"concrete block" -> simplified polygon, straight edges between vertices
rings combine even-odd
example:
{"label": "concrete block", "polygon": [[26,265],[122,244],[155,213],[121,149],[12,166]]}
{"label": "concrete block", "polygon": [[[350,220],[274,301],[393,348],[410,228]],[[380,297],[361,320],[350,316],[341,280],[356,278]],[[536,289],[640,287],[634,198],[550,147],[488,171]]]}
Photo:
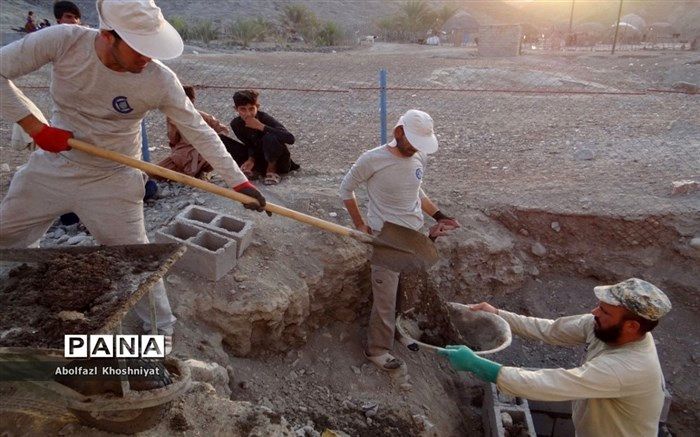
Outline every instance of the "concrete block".
{"label": "concrete block", "polygon": [[253,240],[253,222],[244,220],[206,208],[195,205],[190,205],[183,211],[176,216],[176,221],[182,222],[205,229],[236,241],[237,245],[237,256],[240,257]]}
{"label": "concrete block", "polygon": [[187,250],[180,260],[175,264],[174,268],[181,268],[192,272],[213,281],[217,281],[232,269],[237,264],[237,244],[235,240],[186,223],[176,221],[156,232],[156,242],[174,242],[186,244]]}
{"label": "concrete block", "polygon": [[490,383],[485,386],[485,391],[484,404],[488,403],[492,405],[504,405],[509,406],[513,405],[522,407],[529,408],[528,403],[526,399],[509,395],[500,391],[494,383]]}
{"label": "concrete block", "polygon": [[[506,429],[511,428],[512,430],[522,428],[522,430],[518,435],[527,435],[536,437],[536,433],[533,421],[528,405],[528,401],[522,398],[510,396],[500,392],[495,384],[488,384],[485,388],[482,417],[486,437],[504,437],[512,433],[506,434]],[[506,417],[512,421],[513,429],[509,423],[504,423]]]}
{"label": "concrete block", "polygon": [[[532,418],[529,409],[521,407],[515,406],[498,405],[487,408],[485,404],[482,416],[484,422],[485,436],[492,437],[502,437],[514,435],[519,436],[526,435],[532,437],[537,436]],[[505,417],[509,418],[511,423],[506,423]]]}

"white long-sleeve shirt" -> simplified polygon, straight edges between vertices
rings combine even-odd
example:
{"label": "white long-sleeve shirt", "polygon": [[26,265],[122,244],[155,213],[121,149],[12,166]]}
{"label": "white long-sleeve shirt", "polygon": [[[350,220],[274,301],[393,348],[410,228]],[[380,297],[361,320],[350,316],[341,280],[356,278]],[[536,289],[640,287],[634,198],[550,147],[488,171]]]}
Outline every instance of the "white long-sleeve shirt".
{"label": "white long-sleeve shirt", "polygon": [[340,189],[340,196],[342,200],[354,199],[354,192],[361,184],[366,183],[369,200],[367,215],[368,226],[376,231],[380,231],[386,221],[416,230],[420,229],[424,222],[420,199],[426,195],[421,188],[422,177],[427,161],[427,157],[419,152],[410,157],[400,157],[393,155],[386,145],[364,152],[357,160],[343,179]]}
{"label": "white long-sleeve shirt", "polygon": [[574,400],[572,415],[577,437],[621,436],[626,437],[655,437],[658,432],[658,424],[664,400],[663,389],[663,377],[652,335],[648,332],[641,340],[620,346],[610,346],[596,338],[594,334],[594,316],[590,314],[565,317],[554,320],[527,317],[501,310],[498,314],[508,322],[513,333],[526,338],[540,340],[550,344],[566,346],[587,344],[587,354],[581,367],[570,369],[544,369],[532,371],[513,367],[502,367],[496,383],[500,389],[513,395],[535,400],[552,401]]}
{"label": "white long-sleeve shirt", "polygon": [[[36,70],[50,63],[52,68],[50,91],[53,102],[50,125],[73,132],[76,138],[131,157],[140,158],[141,149],[140,122],[149,110],[159,109],[177,126],[181,133],[215,169],[230,186],[235,186],[247,180],[225,148],[217,134],[206,124],[185,94],[175,73],[159,61],[152,60],[141,73],[119,72],[109,69],[99,60],[95,48],[95,41],[99,31],[78,26],[58,25],[32,33],[21,39],[0,49],[0,115],[7,121],[15,122],[34,112],[35,107],[11,80]],[[121,165],[75,150],[60,153],[66,158],[79,164],[98,169],[116,168]]]}

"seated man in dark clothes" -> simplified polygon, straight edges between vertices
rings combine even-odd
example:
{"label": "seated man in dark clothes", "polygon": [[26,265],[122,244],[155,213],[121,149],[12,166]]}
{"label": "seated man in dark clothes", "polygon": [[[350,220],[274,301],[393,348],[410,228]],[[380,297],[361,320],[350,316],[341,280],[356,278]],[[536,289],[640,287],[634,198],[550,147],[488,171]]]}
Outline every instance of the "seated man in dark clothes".
{"label": "seated man in dark clothes", "polygon": [[294,144],[295,138],[285,127],[274,118],[265,112],[259,111],[258,92],[254,90],[239,90],[233,96],[235,109],[238,114],[230,123],[233,132],[243,143],[221,136],[228,151],[249,179],[253,178],[260,174],[264,175],[263,184],[268,185],[276,185],[282,180],[280,175],[298,169],[299,165],[292,161],[288,145]]}

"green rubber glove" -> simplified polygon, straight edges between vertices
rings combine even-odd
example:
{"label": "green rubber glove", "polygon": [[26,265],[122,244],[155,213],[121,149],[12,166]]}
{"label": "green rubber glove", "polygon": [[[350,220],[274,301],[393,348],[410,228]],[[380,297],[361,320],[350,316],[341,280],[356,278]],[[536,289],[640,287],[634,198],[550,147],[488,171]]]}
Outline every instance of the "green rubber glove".
{"label": "green rubber glove", "polygon": [[485,381],[496,383],[499,372],[502,366],[499,364],[476,355],[471,349],[463,345],[449,345],[444,349],[439,349],[437,354],[448,357],[451,365],[455,370],[462,371],[469,371],[473,373],[479,378]]}

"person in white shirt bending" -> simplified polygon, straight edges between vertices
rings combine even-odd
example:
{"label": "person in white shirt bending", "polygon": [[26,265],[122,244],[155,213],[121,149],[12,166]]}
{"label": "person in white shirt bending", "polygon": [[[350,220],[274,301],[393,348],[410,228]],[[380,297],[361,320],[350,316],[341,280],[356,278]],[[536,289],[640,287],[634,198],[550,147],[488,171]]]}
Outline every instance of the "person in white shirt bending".
{"label": "person in white shirt bending", "polygon": [[[68,140],[74,137],[138,159],[141,152],[141,121],[149,110],[160,109],[233,189],[258,199],[245,207],[261,210],[266,200],[243,174],[226,150],[217,134],[207,125],[187,97],[175,73],[156,59],[171,59],[181,55],[184,46],[180,35],[164,18],[160,10],[152,0],[98,1],[96,5],[100,22],[100,31],[73,25],[53,26],[0,48],[0,65],[1,117],[7,121],[16,122],[32,137],[39,148],[13,177],[7,194],[0,205],[0,247],[27,247],[34,246],[59,215],[74,211],[100,245],[112,245],[147,243],[143,212],[144,181],[141,171],[70,149]],[[53,102],[50,124],[43,122],[37,108],[11,81],[36,70],[47,64],[52,65],[50,92]],[[171,336],[175,321],[162,281],[154,287],[158,332]],[[148,300],[143,298],[135,308],[146,329],[151,331]]]}
{"label": "person in white shirt bending", "polygon": [[560,401],[573,400],[572,416],[577,437],[612,436],[635,437],[657,437],[658,425],[664,401],[663,377],[653,337],[650,331],[656,327],[660,318],[670,311],[671,304],[667,296],[651,283],[635,278],[631,278],[615,285],[594,287],[594,292],[600,303],[590,314],[572,316],[549,320],[519,315],[496,308],[487,303],[472,305],[472,310],[498,314],[508,322],[513,332],[520,336],[556,345],[588,345],[583,365],[570,369],[547,369],[531,370],[504,366],[478,356],[466,346],[449,346],[438,353],[448,357],[453,368],[462,371],[470,371],[483,380],[495,383],[503,391],[512,395],[540,401]]}

